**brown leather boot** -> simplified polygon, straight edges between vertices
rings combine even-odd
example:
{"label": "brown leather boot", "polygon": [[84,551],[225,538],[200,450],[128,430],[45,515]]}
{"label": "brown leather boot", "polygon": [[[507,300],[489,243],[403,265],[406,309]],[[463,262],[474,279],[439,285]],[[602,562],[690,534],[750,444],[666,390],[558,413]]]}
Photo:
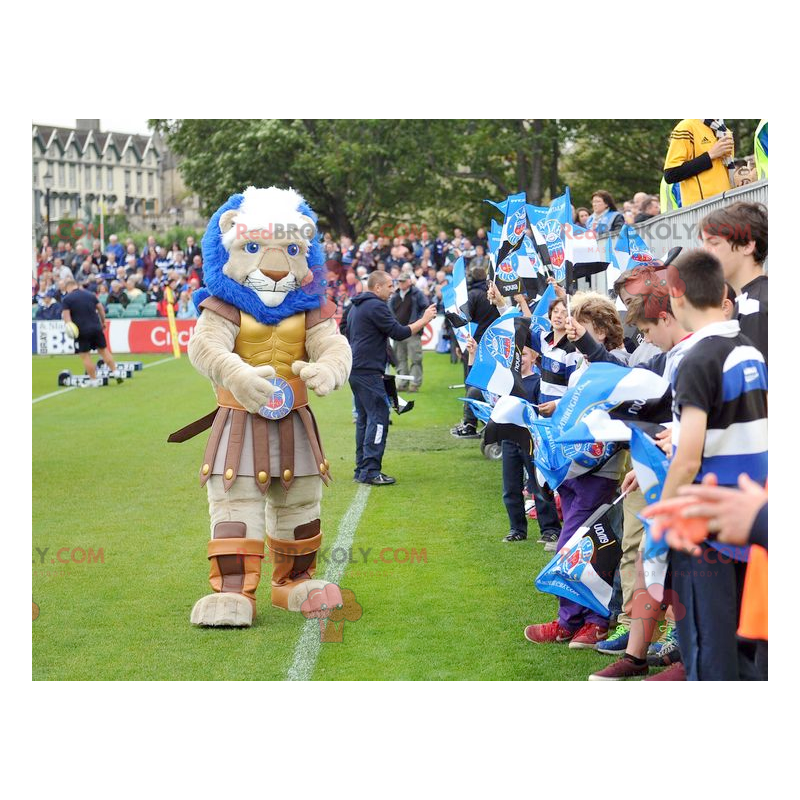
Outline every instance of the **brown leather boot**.
{"label": "brown leather boot", "polygon": [[[317,552],[321,545],[320,521],[318,519],[295,528],[293,541],[274,538],[268,535],[267,541],[273,566],[271,598],[273,606],[297,612],[307,593],[293,591],[298,586],[313,579],[316,568]],[[324,585],[324,582],[315,581],[314,584]]]}
{"label": "brown leather boot", "polygon": [[245,538],[246,524],[241,522],[220,522],[214,526],[214,538],[208,542],[208,556],[210,563],[210,584],[215,593],[202,598],[195,604],[190,618],[193,624],[212,626],[249,626],[256,615],[255,593],[260,580],[261,562],[264,556],[264,541]]}

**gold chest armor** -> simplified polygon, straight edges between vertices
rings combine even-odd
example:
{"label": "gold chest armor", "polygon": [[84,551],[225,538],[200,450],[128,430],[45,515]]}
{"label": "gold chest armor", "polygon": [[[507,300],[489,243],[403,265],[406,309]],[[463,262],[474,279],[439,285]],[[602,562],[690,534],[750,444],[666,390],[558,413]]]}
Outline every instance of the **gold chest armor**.
{"label": "gold chest armor", "polygon": [[[254,367],[269,365],[273,367],[277,375],[289,383],[294,394],[293,409],[307,405],[308,400],[305,383],[292,372],[292,363],[298,360],[308,360],[305,346],[306,332],[306,315],[303,311],[285,319],[276,325],[266,325],[259,322],[251,315],[241,312],[239,333],[235,340],[233,352],[240,356],[242,360]],[[231,392],[220,386],[215,386],[218,405],[230,408],[244,410]]]}
{"label": "gold chest armor", "polygon": [[252,366],[271,365],[276,371],[277,375],[287,380],[295,378],[290,365],[295,361],[308,359],[305,347],[306,329],[305,313],[298,313],[281,321],[278,325],[267,325],[260,323],[248,314],[241,312],[241,324],[239,333],[235,341],[234,350],[243,360]]}

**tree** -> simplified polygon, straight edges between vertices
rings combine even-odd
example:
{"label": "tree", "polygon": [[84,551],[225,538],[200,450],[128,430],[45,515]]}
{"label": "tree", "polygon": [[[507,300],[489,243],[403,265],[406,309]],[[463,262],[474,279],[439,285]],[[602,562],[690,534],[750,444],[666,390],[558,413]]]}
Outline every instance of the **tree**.
{"label": "tree", "polygon": [[269,186],[273,184],[293,187],[303,195],[318,214],[322,224],[338,234],[354,235],[369,229],[387,215],[399,220],[420,204],[437,203],[443,189],[438,178],[427,169],[423,154],[429,150],[426,120],[179,120],[171,123],[165,120],[152,120],[152,124],[166,135],[168,144],[182,159],[180,169],[188,185],[198,193],[207,212],[226,200],[229,195],[251,185]]}

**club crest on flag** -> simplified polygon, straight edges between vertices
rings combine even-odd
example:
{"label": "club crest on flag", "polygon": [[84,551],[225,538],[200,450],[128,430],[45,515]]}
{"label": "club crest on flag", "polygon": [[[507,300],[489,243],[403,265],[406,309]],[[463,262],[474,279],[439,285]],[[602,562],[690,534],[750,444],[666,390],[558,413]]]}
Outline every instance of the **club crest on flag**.
{"label": "club crest on flag", "polygon": [[573,549],[568,552],[563,558],[562,563],[557,567],[565,579],[579,582],[586,567],[591,561],[594,554],[594,542],[589,538],[582,538]]}
{"label": "club crest on flag", "polygon": [[487,344],[489,353],[496,361],[506,368],[511,368],[513,349],[513,343],[511,337],[507,335],[497,333],[488,329],[484,335],[488,337]]}
{"label": "club crest on flag", "polygon": [[561,239],[562,225],[557,219],[551,219],[539,221],[538,226],[543,235],[550,255],[551,263],[553,267],[559,267],[563,264],[565,256],[564,247]]}
{"label": "club crest on flag", "polygon": [[294,393],[287,381],[279,377],[274,377],[269,380],[275,388],[274,392],[264,405],[259,408],[259,415],[268,419],[275,420],[280,419],[288,415],[292,409],[294,402]]}
{"label": "club crest on flag", "polygon": [[509,240],[513,244],[523,235],[527,226],[527,220],[526,211],[524,206],[517,211],[512,219],[513,226],[512,230],[509,234]]}
{"label": "club crest on flag", "polygon": [[614,443],[609,443],[594,442],[590,443],[564,443],[561,445],[564,455],[569,459],[584,467],[593,467],[602,459],[611,454],[615,446]]}
{"label": "club crest on flag", "polygon": [[518,277],[516,266],[517,259],[516,254],[512,254],[497,267],[498,279],[505,281],[516,281]]}

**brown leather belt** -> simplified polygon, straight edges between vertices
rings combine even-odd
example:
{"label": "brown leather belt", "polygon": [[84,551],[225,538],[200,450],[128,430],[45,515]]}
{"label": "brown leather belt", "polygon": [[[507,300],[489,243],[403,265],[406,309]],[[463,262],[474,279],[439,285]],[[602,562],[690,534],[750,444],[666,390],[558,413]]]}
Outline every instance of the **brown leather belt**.
{"label": "brown leather belt", "polygon": [[[290,378],[284,378],[291,388],[294,396],[294,401],[291,409],[296,409],[308,405],[308,398],[306,384],[299,376],[294,376]],[[246,410],[236,399],[230,391],[220,386],[215,386],[215,388],[218,406],[240,410]]]}

